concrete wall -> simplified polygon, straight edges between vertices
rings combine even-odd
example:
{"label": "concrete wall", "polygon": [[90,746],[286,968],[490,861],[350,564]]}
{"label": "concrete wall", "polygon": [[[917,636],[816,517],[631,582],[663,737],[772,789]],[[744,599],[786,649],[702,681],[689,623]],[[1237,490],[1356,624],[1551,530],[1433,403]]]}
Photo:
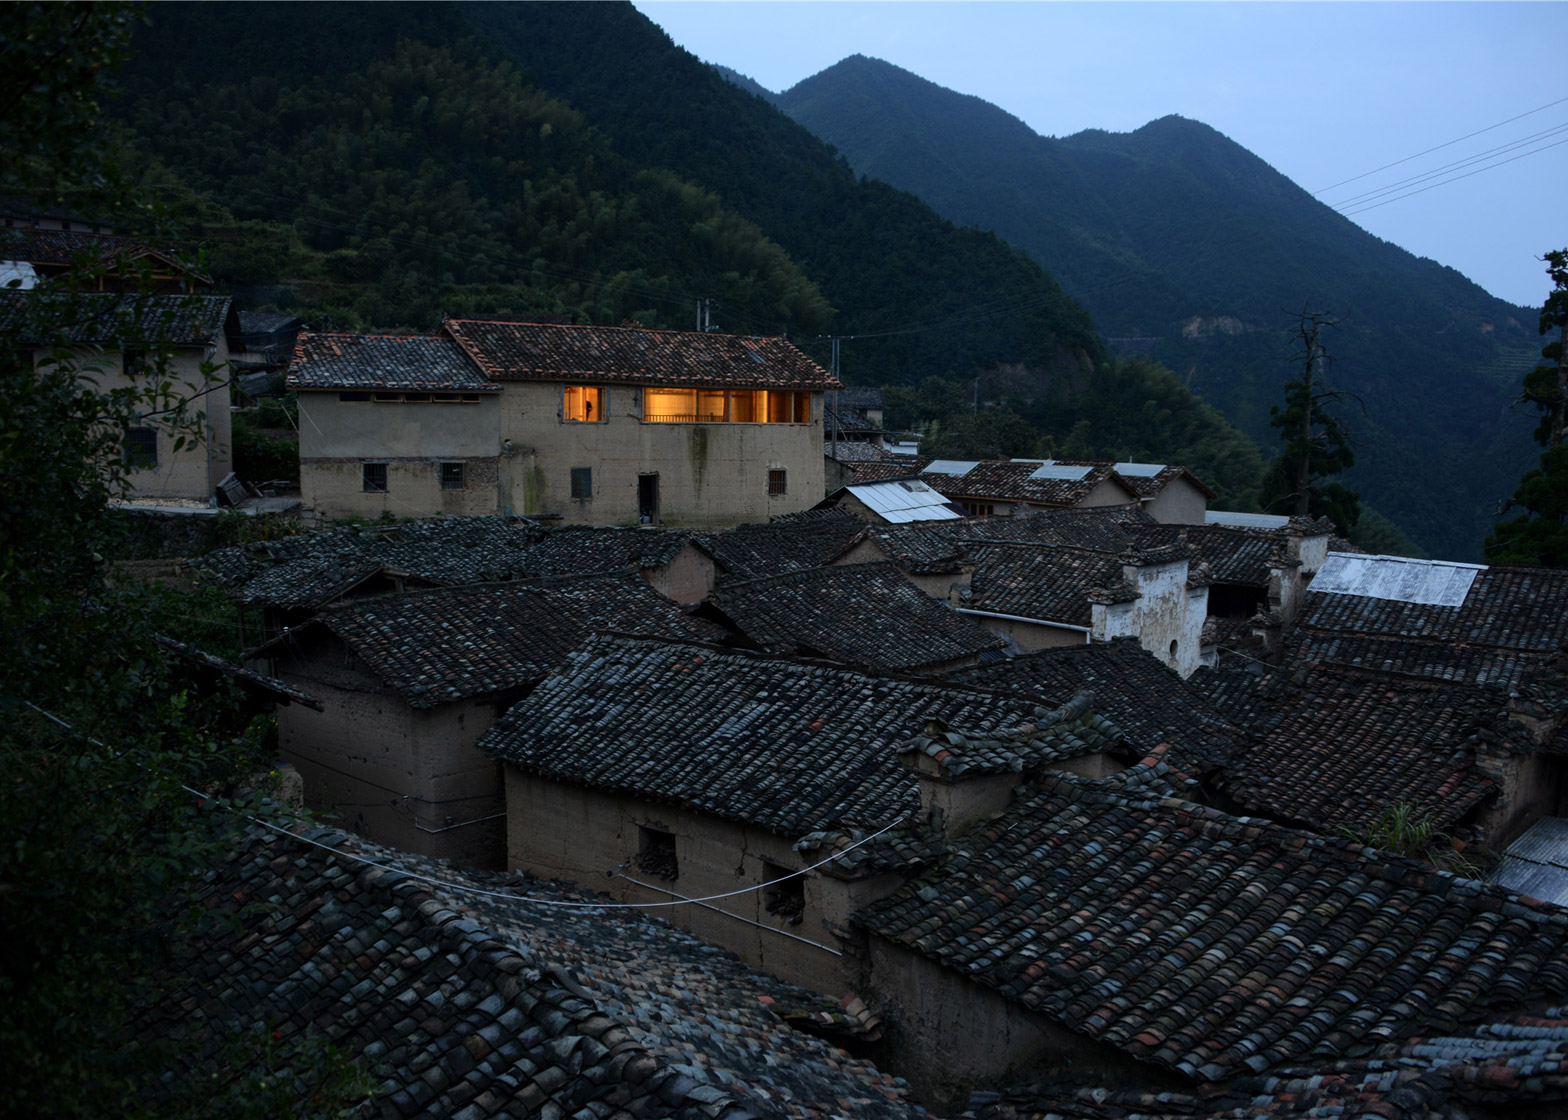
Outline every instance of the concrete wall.
{"label": "concrete wall", "polygon": [[856,986],[883,1018],[886,1050],[878,1056],[878,1064],[909,1080],[918,1100],[942,1116],[964,1108],[971,1090],[1024,1084],[1070,1075],[1100,1076],[1119,1087],[1175,1088],[1184,1084],[1150,1066],[1142,1065],[1111,1046],[1087,1038],[896,943],[873,935],[870,939],[868,974],[856,981]]}
{"label": "concrete wall", "polygon": [[472,866],[495,869],[503,866],[505,847],[505,809],[498,763],[473,746],[504,709],[494,698],[461,701],[424,711],[413,709],[352,660],[340,644],[327,643],[312,657],[290,657],[279,662],[274,671],[284,680],[305,689],[322,701],[326,710],[319,713],[297,704],[278,709],[279,751],[303,776],[307,808],[334,816],[340,824],[379,843]]}
{"label": "concrete wall", "polygon": [[1185,477],[1178,477],[1165,486],[1154,498],[1144,504],[1145,510],[1159,522],[1168,524],[1204,525],[1208,499],[1201,490]]}
{"label": "concrete wall", "polygon": [[[507,866],[540,876],[566,879],[625,901],[666,903],[678,897],[697,898],[751,888],[768,880],[763,861],[794,871],[810,862],[792,850],[792,839],[702,813],[546,779],[506,766],[505,787],[508,812]],[[843,928],[850,912],[868,900],[867,892],[885,887],[848,883],[813,872],[804,877],[804,910],[798,924],[768,913],[760,889],[703,904],[660,907],[650,912],[738,954],[742,959],[780,978],[820,992],[842,995],[843,981],[839,942],[824,924]],[[637,866],[642,827],[674,835],[679,875],[671,882]],[[625,864],[620,874],[606,875]]]}
{"label": "concrete wall", "polygon": [[[475,402],[412,403],[339,400],[337,392],[300,392],[301,497],[306,507],[325,517],[415,516],[499,513],[499,395],[491,394]],[[385,492],[365,491],[363,467],[366,462],[386,463],[388,484]],[[461,462],[465,471],[463,489],[448,490],[441,487],[442,462]]]}
{"label": "concrete wall", "polygon": [[[642,394],[637,387],[611,386],[605,392],[602,421],[576,422],[562,419],[563,384],[558,382],[508,382],[502,399],[501,436],[512,441],[513,457],[502,464],[501,494],[513,513],[532,515],[560,515],[564,521],[603,524],[636,523],[639,515],[639,475],[657,473],[660,523],[668,525],[719,526],[766,521],[772,516],[806,510],[822,499],[826,467],[822,449],[821,393],[812,395],[811,423],[645,423],[641,418]],[[571,469],[592,469],[592,496],[586,500],[572,498]],[[786,494],[769,495],[769,470],[786,470]]]}

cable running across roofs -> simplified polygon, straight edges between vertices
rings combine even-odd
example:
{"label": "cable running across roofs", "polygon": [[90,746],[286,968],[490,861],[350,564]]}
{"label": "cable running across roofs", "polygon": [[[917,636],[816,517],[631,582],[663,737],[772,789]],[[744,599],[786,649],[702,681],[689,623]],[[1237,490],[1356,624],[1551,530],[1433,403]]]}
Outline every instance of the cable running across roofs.
{"label": "cable running across roofs", "polygon": [[[490,890],[470,885],[455,883],[405,869],[392,864],[347,852],[298,834],[284,827],[240,811],[196,789],[177,782],[178,788],[193,795],[203,802],[215,801],[247,821],[353,862],[385,870],[460,893],[565,909],[596,910],[664,908],[710,902],[752,893],[786,880],[801,877],[807,873],[843,858],[850,852],[905,824],[904,820],[896,820],[823,860],[767,882],[719,894],[664,902],[629,903],[617,902],[575,902]],[[29,701],[23,700],[26,706],[60,726],[75,733],[76,729],[69,722]],[[83,736],[89,742],[108,751],[107,745],[90,736]],[[613,878],[616,871],[606,875]]]}

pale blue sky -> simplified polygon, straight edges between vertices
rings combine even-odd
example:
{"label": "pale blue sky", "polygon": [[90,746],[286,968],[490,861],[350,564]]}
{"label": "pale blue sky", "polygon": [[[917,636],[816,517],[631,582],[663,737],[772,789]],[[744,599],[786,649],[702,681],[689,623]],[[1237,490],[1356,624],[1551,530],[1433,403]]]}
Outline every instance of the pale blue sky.
{"label": "pale blue sky", "polygon": [[[636,6],[694,55],[748,74],[769,89],[782,90],[856,52],[883,59],[956,91],[979,96],[1019,117],[1040,134],[1062,136],[1090,127],[1125,132],[1171,112],[1198,119],[1226,134],[1312,192],[1568,97],[1568,3],[1251,3],[827,2],[636,0]],[[1568,245],[1568,100],[1553,106],[1319,196],[1331,204],[1515,142],[1524,146],[1486,158],[1489,162],[1557,143],[1495,168],[1351,216],[1367,231],[1457,269],[1499,297],[1536,307],[1548,292],[1541,252]],[[1562,129],[1529,142],[1529,135]]]}

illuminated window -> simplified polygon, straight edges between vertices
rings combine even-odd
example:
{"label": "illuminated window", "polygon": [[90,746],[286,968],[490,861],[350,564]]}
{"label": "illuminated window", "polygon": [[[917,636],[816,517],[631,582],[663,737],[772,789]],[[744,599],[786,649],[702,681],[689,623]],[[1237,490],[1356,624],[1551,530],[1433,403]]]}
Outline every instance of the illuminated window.
{"label": "illuminated window", "polygon": [[134,469],[152,469],[158,466],[157,434],[155,429],[148,427],[131,427],[126,429],[124,444],[126,464]]}
{"label": "illuminated window", "polygon": [[650,387],[643,389],[643,418],[645,422],[686,423],[809,423],[811,414],[810,394],[805,392],[754,390],[709,390]]}
{"label": "illuminated window", "polygon": [[363,491],[368,492],[386,493],[388,489],[388,465],[384,463],[363,463]]}
{"label": "illuminated window", "polygon": [[787,471],[783,469],[769,469],[768,475],[767,491],[769,495],[785,495],[787,491]]}
{"label": "illuminated window", "polygon": [[440,481],[442,490],[464,490],[464,464],[460,462],[445,462],[440,464]]}
{"label": "illuminated window", "polygon": [[581,422],[602,422],[606,417],[604,407],[605,390],[601,387],[583,386],[567,386],[564,391],[563,418],[568,421]]}

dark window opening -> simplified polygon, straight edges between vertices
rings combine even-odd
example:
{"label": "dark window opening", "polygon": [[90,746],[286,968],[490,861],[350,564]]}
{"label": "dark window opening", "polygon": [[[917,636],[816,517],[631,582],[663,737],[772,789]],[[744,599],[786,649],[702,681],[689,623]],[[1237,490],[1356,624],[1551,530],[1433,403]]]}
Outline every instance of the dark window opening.
{"label": "dark window opening", "polygon": [[794,924],[801,923],[804,907],[804,875],[767,861],[763,861],[763,873],[765,885],[763,889],[764,904],[768,913]]}
{"label": "dark window opening", "polygon": [[405,402],[420,403],[428,403],[431,396],[427,393],[413,392],[403,393],[403,399]]}
{"label": "dark window opening", "polygon": [[386,463],[364,463],[363,468],[363,491],[368,492],[386,493],[388,489],[388,469]]}
{"label": "dark window opening", "polygon": [[1211,617],[1230,619],[1248,619],[1265,607],[1267,600],[1266,592],[1260,588],[1241,585],[1215,583],[1210,586],[1207,609],[1207,614]]}
{"label": "dark window opening", "polygon": [[570,495],[573,500],[585,501],[592,498],[592,468],[581,467],[570,469]]}
{"label": "dark window opening", "polygon": [[787,491],[787,471],[783,469],[770,469],[768,473],[767,494],[779,496],[785,495]]}
{"label": "dark window opening", "polygon": [[678,880],[678,865],[675,838],[672,833],[652,827],[639,826],[639,850],[636,863],[641,871],[660,879],[672,882]]}
{"label": "dark window opening", "polygon": [[445,462],[440,464],[440,473],[441,489],[446,490],[464,490],[464,464],[460,462]]}
{"label": "dark window opening", "polygon": [[125,432],[125,457],[127,465],[136,469],[152,469],[158,466],[157,434],[155,429],[148,427],[130,427]]}
{"label": "dark window opening", "polygon": [[343,391],[338,394],[338,398],[340,402],[363,402],[371,400],[371,394],[367,391]]}
{"label": "dark window opening", "polygon": [[659,516],[659,474],[639,474],[638,484],[639,524],[656,524]]}
{"label": "dark window opening", "polygon": [[126,350],[123,354],[123,372],[126,377],[136,376],[146,371],[146,357],[144,352],[139,350]]}
{"label": "dark window opening", "polygon": [[970,516],[979,517],[986,517],[993,516],[995,511],[995,503],[969,500],[961,500],[961,506]]}

